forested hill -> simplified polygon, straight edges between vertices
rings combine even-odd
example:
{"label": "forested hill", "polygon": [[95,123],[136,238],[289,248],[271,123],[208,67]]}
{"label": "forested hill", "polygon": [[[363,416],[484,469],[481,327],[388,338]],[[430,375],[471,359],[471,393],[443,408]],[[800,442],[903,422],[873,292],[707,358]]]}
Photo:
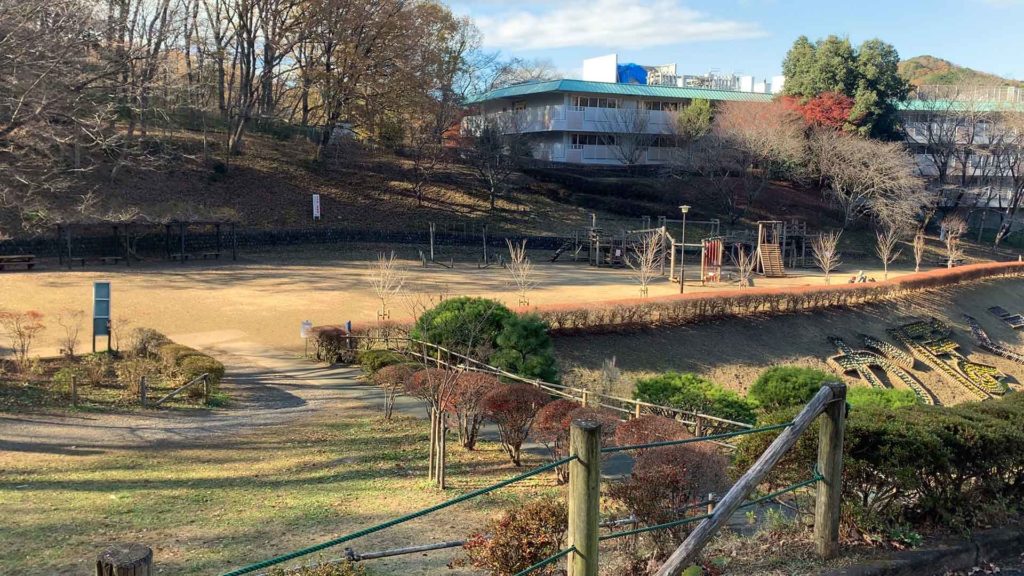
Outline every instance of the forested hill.
{"label": "forested hill", "polygon": [[1024,87],[1024,82],[1004,78],[997,75],[957,65],[947,60],[927,55],[921,55],[899,62],[899,74],[915,86],[925,85],[946,84],[977,83]]}

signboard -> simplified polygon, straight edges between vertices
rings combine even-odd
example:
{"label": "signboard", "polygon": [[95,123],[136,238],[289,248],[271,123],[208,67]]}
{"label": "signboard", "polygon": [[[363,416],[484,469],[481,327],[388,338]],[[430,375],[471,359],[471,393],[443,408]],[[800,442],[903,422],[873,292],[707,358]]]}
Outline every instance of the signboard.
{"label": "signboard", "polygon": [[108,340],[108,349],[110,348],[111,328],[111,290],[110,283],[105,281],[94,282],[93,331],[93,350],[95,353],[95,338],[98,336],[107,336]]}
{"label": "signboard", "polygon": [[300,337],[303,339],[308,339],[313,326],[311,321],[306,320],[301,322],[300,329]]}
{"label": "signboard", "polygon": [[321,200],[319,194],[312,194],[313,221],[317,221],[321,219]]}

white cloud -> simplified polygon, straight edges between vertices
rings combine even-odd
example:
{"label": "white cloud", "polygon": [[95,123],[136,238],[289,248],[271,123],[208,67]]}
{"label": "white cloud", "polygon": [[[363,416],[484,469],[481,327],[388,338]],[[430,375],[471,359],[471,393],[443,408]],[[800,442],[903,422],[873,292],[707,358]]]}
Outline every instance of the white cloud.
{"label": "white cloud", "polygon": [[755,23],[713,18],[707,14],[685,7],[677,0],[565,0],[555,5],[547,4],[544,9],[506,11],[479,16],[476,22],[485,35],[485,43],[493,47],[517,50],[536,50],[575,47],[638,49],[700,41],[742,39],[764,36],[765,32]]}

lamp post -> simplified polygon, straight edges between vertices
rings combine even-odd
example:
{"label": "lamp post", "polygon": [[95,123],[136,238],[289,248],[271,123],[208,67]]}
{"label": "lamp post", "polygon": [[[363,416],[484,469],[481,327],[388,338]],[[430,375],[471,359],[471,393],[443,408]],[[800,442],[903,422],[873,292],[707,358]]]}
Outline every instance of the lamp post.
{"label": "lamp post", "polygon": [[680,294],[683,294],[685,290],[685,258],[686,236],[686,216],[690,208],[690,205],[683,205],[678,207],[680,208],[682,215],[682,248],[680,264]]}

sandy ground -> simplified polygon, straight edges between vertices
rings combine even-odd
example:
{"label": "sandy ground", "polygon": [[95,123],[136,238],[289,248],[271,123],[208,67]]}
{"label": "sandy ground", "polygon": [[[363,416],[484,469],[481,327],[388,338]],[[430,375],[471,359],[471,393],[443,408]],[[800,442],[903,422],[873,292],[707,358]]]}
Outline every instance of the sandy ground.
{"label": "sandy ground", "polygon": [[[1024,383],[1024,367],[980,350],[973,341],[962,314],[974,316],[994,341],[1024,351],[1024,331],[1014,331],[989,313],[987,308],[998,304],[1010,310],[1024,312],[1024,280],[997,280],[973,284],[890,303],[866,306],[853,310],[837,310],[777,316],[733,319],[682,327],[644,331],[640,333],[557,337],[555,343],[563,368],[599,369],[603,361],[614,357],[624,376],[618,392],[630,393],[633,379],[642,374],[670,370],[698,372],[723,385],[744,392],[766,367],[781,364],[805,365],[831,372],[824,360],[838,352],[828,341],[829,336],[839,336],[856,349],[861,347],[860,334],[867,334],[889,341],[885,329],[916,318],[938,317],[953,326],[955,339],[972,361],[996,366],[1011,377],[1009,383],[1016,388]],[[944,405],[972,399],[958,385],[949,383],[918,362],[913,374],[935,394]],[[851,384],[860,382],[849,377]]]}
{"label": "sandy ground", "polygon": [[[300,351],[304,344],[298,333],[303,319],[319,324],[337,324],[350,320],[357,326],[375,322],[380,305],[370,284],[372,249],[344,249],[334,247],[276,252],[242,256],[238,262],[191,262],[184,265],[164,264],[98,267],[69,271],[56,268],[56,262],[45,262],[34,272],[0,272],[0,309],[41,311],[46,317],[47,328],[35,346],[38,354],[57,354],[61,330],[54,319],[63,308],[91,311],[92,283],[100,279],[112,282],[114,323],[127,328],[143,326],[156,329],[181,342],[201,347],[234,342],[247,342],[280,350]],[[590,302],[639,296],[639,286],[630,270],[587,267],[586,263],[547,262],[552,252],[533,253],[538,287],[529,293],[532,306]],[[454,269],[438,267],[423,268],[417,260],[403,260],[406,291],[436,294],[487,296],[516,307],[518,300],[507,271],[499,266],[481,269],[471,260],[456,260]],[[817,271],[795,270],[785,279],[757,279],[758,286],[795,286],[824,284],[823,276]],[[709,291],[731,288],[729,283],[705,287],[698,286],[699,269],[695,260],[687,265],[687,291]],[[881,279],[882,275],[871,263],[846,265],[832,280],[839,283],[863,268],[868,275]],[[675,294],[679,287],[662,278],[650,285],[650,296]],[[402,320],[411,316],[401,297],[391,305],[391,319]],[[81,349],[89,349],[89,334],[83,326]],[[415,248],[405,247],[398,257],[414,258]],[[889,273],[893,276],[909,272],[903,270]]]}

